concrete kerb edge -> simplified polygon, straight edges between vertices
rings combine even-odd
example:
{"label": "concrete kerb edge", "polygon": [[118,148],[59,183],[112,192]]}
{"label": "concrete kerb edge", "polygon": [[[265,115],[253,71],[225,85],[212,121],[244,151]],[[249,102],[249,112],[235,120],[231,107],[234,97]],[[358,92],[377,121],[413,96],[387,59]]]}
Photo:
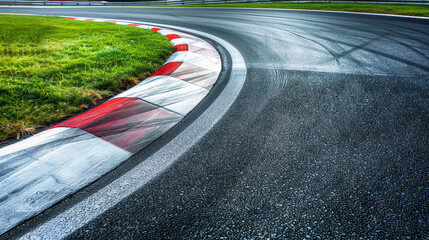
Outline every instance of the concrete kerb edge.
{"label": "concrete kerb edge", "polygon": [[[238,50],[229,43],[222,39],[207,33],[201,32],[196,30],[167,25],[144,23],[175,29],[202,36],[215,42],[223,47],[228,52],[231,57],[232,63],[230,77],[221,93],[208,108],[194,121],[164,146],[128,172],[65,211],[57,215],[33,230],[20,237],[20,239],[32,239],[40,237],[47,239],[56,239],[63,238],[92,220],[115,205],[138,189],[145,185],[168,168],[197,142],[207,134],[213,126],[219,122],[221,118],[225,115],[241,91],[247,75],[247,70],[245,62]],[[103,200],[107,197],[108,201]]]}
{"label": "concrete kerb edge", "polygon": [[[69,184],[64,184],[69,188],[71,188],[70,192],[69,190],[58,199],[57,199],[47,206],[41,208],[28,215],[25,216],[17,221],[12,221],[14,222],[11,226],[7,226],[2,230],[2,234],[3,233],[7,231],[21,222],[41,212],[50,206],[61,200],[63,198],[67,196],[93,181],[99,177],[106,173],[106,168],[102,168],[103,172],[102,174],[98,174],[98,177],[96,176],[89,177],[92,179],[88,179],[86,180],[90,180],[83,184],[81,183],[75,185],[77,186],[70,187]],[[107,171],[109,171],[130,157],[132,154],[126,152],[122,154],[117,152],[117,151],[116,150],[121,148],[120,146],[116,146],[113,144],[106,144],[116,149],[114,154],[111,155],[118,158],[120,160],[118,161],[113,161],[113,166],[108,167]],[[98,137],[84,130],[77,133],[75,132],[77,131],[71,131],[74,133],[71,133],[75,139],[78,138],[77,142],[78,141],[85,142],[85,144],[87,144],[89,138],[90,141],[94,141],[90,139],[95,139]],[[192,98],[194,96],[191,96],[191,104],[193,107],[188,109],[181,114],[177,114],[180,115],[176,120],[178,120],[169,125],[165,131],[163,132],[165,132],[183,118],[183,116],[187,114],[190,110],[197,105],[198,105],[198,101],[195,101],[195,98]],[[174,79],[175,82],[182,86],[186,86],[184,87],[188,89],[190,88],[194,89],[199,87],[195,87],[195,84],[189,84],[181,82],[180,83],[180,79],[176,78],[179,76],[172,77],[174,78],[168,76],[169,75],[167,75],[156,76],[159,77],[167,76],[169,79]],[[201,92],[199,96],[198,95],[197,100],[201,101],[208,93],[209,90],[205,89],[200,91]],[[99,20],[107,20],[116,21],[117,23],[126,25],[133,24],[128,21],[123,20],[103,19],[96,19]],[[214,76],[212,76],[212,84],[216,83],[217,78],[219,75],[221,67],[220,67],[215,78],[216,78],[213,83]],[[65,132],[60,129],[64,127],[62,126],[58,126],[58,128],[57,125],[50,129],[57,129],[61,132]],[[12,148],[15,144],[13,144],[2,148],[3,150],[7,148]],[[0,157],[0,164],[3,162],[10,160],[11,159],[4,159],[2,160]],[[159,137],[159,135],[151,139],[150,140],[150,141],[154,141],[155,139]],[[169,105],[175,105],[177,106],[180,101],[177,102]],[[69,140],[65,145],[72,145]],[[22,154],[19,156],[23,156],[28,157],[27,154]],[[152,97],[152,99],[159,100],[160,98]],[[40,159],[39,159],[35,162],[44,162],[45,160],[40,161]],[[158,107],[161,109],[163,107],[159,107],[159,105],[155,105],[155,108]],[[83,135],[87,135],[84,137],[84,141],[82,141],[82,137]],[[147,24],[141,23],[137,25],[145,25]],[[176,31],[179,35],[182,35],[182,33]],[[138,98],[140,97],[138,96],[133,96],[133,98]],[[200,40],[204,43],[208,43],[201,39]],[[176,69],[169,74],[173,74]],[[96,141],[94,142],[99,142],[96,144],[100,144],[100,141]],[[12,156],[11,158],[12,160],[16,157]],[[31,14],[21,14],[24,15],[33,15]],[[4,154],[4,150],[2,156],[6,155],[8,154]],[[219,53],[217,53],[219,58],[221,58],[220,57]],[[150,29],[152,27],[148,26],[146,26]],[[155,76],[152,76],[147,79],[152,78]],[[115,98],[112,99],[108,101],[108,102],[115,99]],[[186,61],[181,62],[186,64]],[[27,139],[23,140],[26,141],[30,141]],[[214,47],[212,50],[216,51]],[[128,99],[127,95],[124,97]],[[144,98],[139,98],[141,99],[144,101]],[[72,129],[76,129],[75,127],[72,127]],[[33,138],[38,135],[38,134],[32,137]],[[70,136],[65,137],[69,139]],[[47,151],[45,150],[44,152],[49,152],[49,150]],[[153,110],[154,109],[149,109],[149,111]],[[75,119],[73,118],[69,120],[68,121]],[[146,113],[148,111],[146,111],[142,113]],[[102,144],[105,141],[101,141]],[[2,204],[4,210],[4,204]],[[63,17],[68,17],[66,16],[60,16]],[[148,106],[144,106],[143,108],[147,107]],[[161,103],[163,102],[162,100],[161,98]],[[166,109],[167,111],[165,112],[170,112]],[[77,141],[73,142],[71,143],[75,143]],[[146,145],[148,144],[144,143],[146,147]],[[14,14],[12,13],[7,13],[10,14]],[[175,113],[173,112],[175,111],[170,111],[171,112]],[[80,129],[79,126],[77,129]],[[15,143],[18,144],[21,142],[17,142],[19,143]],[[86,19],[82,19],[80,20],[84,20]],[[141,26],[137,26],[135,27],[139,27]],[[0,175],[0,179],[1,181],[1,177]],[[11,206],[7,206],[8,208]],[[183,33],[183,34],[188,35],[184,33]],[[141,82],[144,83],[145,81]],[[219,64],[221,64],[220,61]],[[78,117],[82,115],[77,116]],[[74,17],[69,17],[72,18]],[[164,34],[167,35],[169,34]],[[195,79],[195,74],[194,77]],[[192,81],[192,76],[191,79]],[[147,93],[146,96],[148,95]],[[86,113],[82,114],[83,115]],[[170,118],[169,121],[171,120]],[[13,148],[12,150],[13,153]],[[22,175],[24,174],[19,174]]]}

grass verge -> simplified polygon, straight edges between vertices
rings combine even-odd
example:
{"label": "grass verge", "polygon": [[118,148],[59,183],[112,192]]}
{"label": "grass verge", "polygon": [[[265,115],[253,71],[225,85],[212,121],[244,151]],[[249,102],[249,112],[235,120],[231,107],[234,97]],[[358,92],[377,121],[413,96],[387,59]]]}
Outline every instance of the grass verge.
{"label": "grass verge", "polygon": [[109,97],[134,85],[143,79],[149,76],[160,67],[171,54],[173,49],[167,38],[152,31],[129,26],[124,26],[111,23],[103,23],[84,21],[75,21],[64,18],[56,17],[0,15],[0,140],[18,136],[33,131],[38,127],[51,123],[96,104],[99,100]]}
{"label": "grass verge", "polygon": [[297,9],[318,10],[341,11],[356,12],[377,13],[392,14],[401,15],[424,16],[429,16],[429,6],[417,5],[399,5],[377,4],[344,3],[237,3],[235,4],[208,4],[204,5],[200,4],[196,5],[185,5],[182,7],[209,7],[242,8],[266,8],[289,9]]}

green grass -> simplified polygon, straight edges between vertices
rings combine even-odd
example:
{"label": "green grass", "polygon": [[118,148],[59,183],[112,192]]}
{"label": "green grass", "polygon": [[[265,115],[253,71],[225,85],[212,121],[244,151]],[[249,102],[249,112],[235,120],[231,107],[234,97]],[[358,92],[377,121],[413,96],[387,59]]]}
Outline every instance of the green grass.
{"label": "green grass", "polygon": [[225,7],[232,8],[266,8],[289,9],[302,9],[319,10],[340,11],[359,12],[376,13],[380,13],[402,15],[425,16],[429,16],[429,6],[417,5],[397,5],[377,4],[343,3],[238,3],[236,4],[222,4],[200,5],[186,5],[183,7]]}
{"label": "green grass", "polygon": [[27,132],[32,131],[37,127],[51,123],[96,104],[99,100],[109,97],[134,85],[151,74],[159,68],[171,54],[173,50],[172,46],[166,37],[148,30],[127,26],[118,25],[111,23],[102,23],[83,21],[75,21],[57,17],[0,15],[0,140],[18,136]]}

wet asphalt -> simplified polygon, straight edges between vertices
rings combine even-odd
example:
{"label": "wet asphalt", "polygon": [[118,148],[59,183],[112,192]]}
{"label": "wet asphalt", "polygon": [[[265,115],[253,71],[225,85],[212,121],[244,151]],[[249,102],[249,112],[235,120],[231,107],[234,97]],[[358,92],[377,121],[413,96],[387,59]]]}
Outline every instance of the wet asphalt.
{"label": "wet asphalt", "polygon": [[[12,12],[111,18],[170,24],[200,30],[222,38],[238,49],[246,61],[247,75],[243,89],[232,106],[219,123],[172,166],[152,181],[91,222],[70,235],[70,239],[285,239],[372,239],[428,239],[429,157],[429,20],[383,16],[319,12],[238,9],[142,8],[75,8],[0,8],[0,12]],[[5,236],[15,237],[41,223],[35,217],[18,230],[13,230]],[[144,161],[144,150],[132,161]],[[62,208],[57,206],[49,215]],[[50,217],[39,218],[42,222]]]}

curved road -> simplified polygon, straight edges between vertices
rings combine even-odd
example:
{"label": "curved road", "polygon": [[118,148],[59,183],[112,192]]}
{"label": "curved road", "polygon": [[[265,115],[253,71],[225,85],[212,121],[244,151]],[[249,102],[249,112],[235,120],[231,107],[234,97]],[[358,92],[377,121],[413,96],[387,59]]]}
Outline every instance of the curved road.
{"label": "curved road", "polygon": [[[123,19],[181,26],[215,35],[232,44],[243,55],[247,68],[247,76],[242,91],[228,112],[209,132],[166,171],[112,208],[72,233],[69,238],[102,239],[144,238],[157,239],[202,239],[289,238],[293,239],[340,238],[401,238],[419,239],[428,238],[429,158],[429,20],[409,18],[369,15],[303,11],[232,9],[87,7],[71,8],[2,8],[1,13],[29,13]],[[121,166],[96,184],[87,188],[58,205],[7,233],[3,237],[16,237],[30,231],[110,182],[143,160],[155,150],[150,148],[135,156],[127,166]],[[164,144],[161,138],[158,144]]]}

